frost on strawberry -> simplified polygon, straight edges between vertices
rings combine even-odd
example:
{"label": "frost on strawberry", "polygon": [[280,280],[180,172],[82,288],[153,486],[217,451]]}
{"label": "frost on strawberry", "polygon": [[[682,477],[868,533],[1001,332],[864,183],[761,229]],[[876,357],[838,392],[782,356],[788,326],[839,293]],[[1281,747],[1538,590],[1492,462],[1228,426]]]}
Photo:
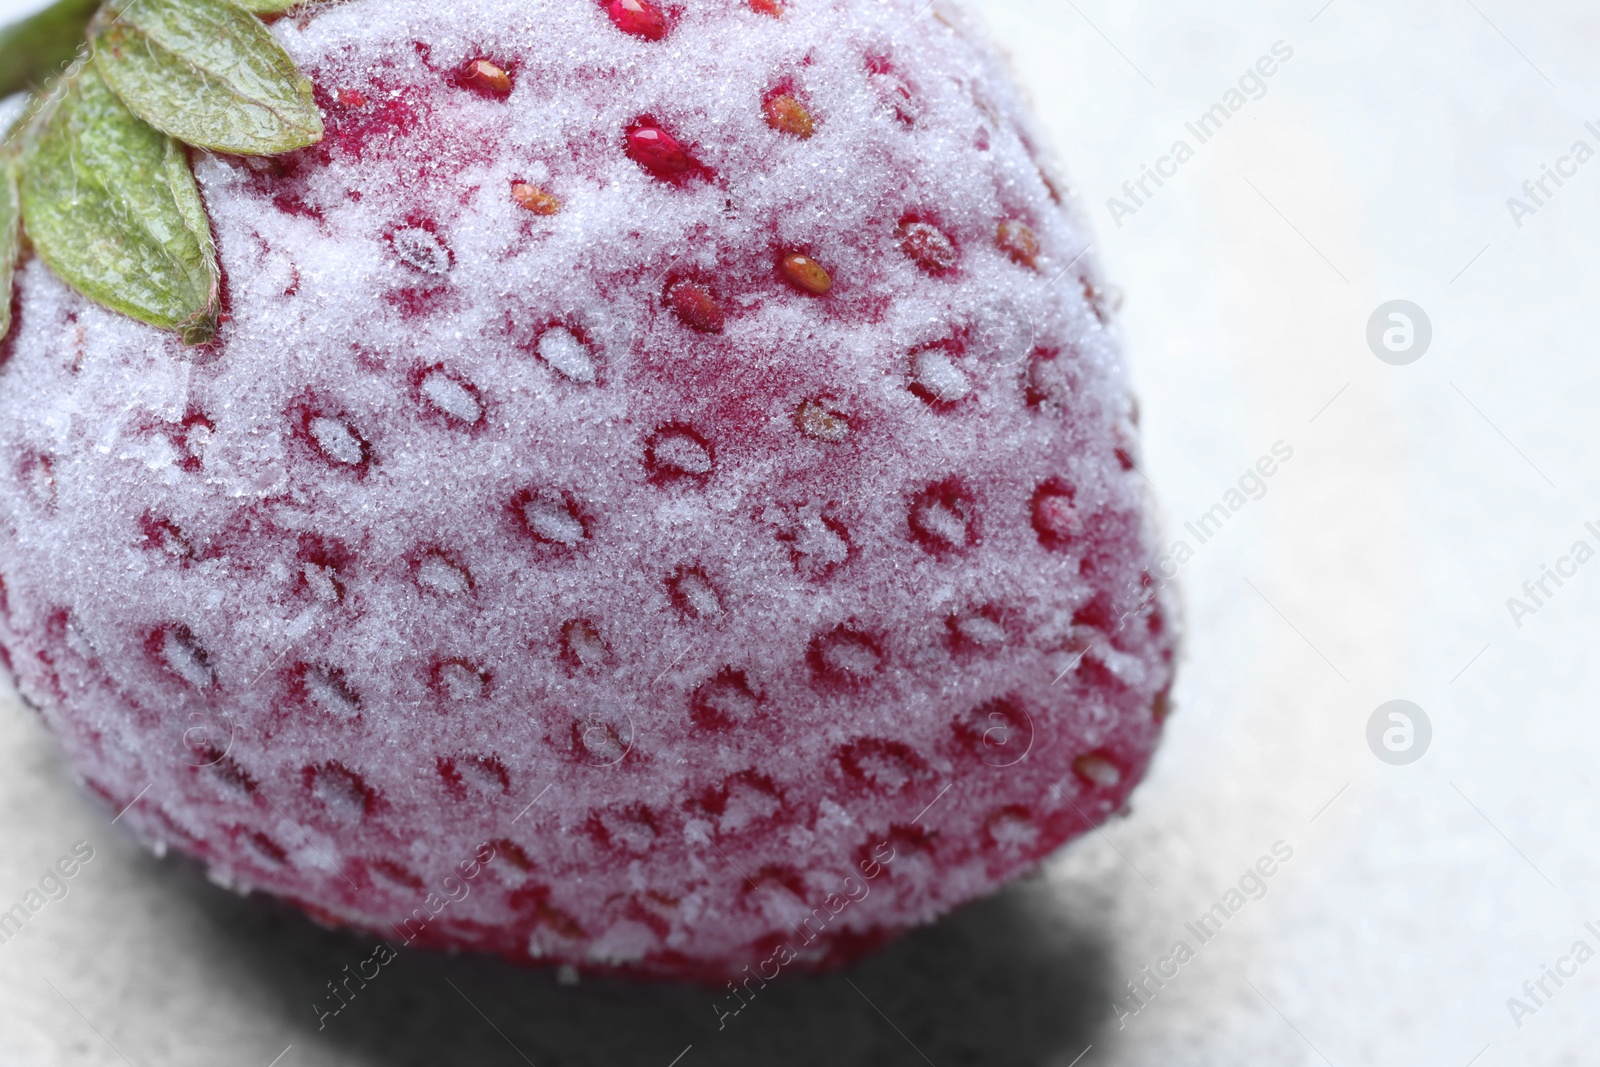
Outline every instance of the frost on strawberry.
{"label": "frost on strawberry", "polygon": [[[306,76],[327,130],[322,142],[274,157],[202,156],[194,168],[227,286],[215,344],[201,352],[76,294],[37,257],[17,269],[18,309],[0,376],[0,659],[107,802],[139,836],[200,854],[221,880],[286,896],[324,920],[390,933],[457,864],[487,847],[486,874],[425,941],[534,961],[723,980],[789,942],[799,968],[831,965],[1022,873],[1125,806],[1169,710],[1174,634],[1151,578],[1133,419],[1112,327],[1115,301],[1082,259],[1089,242],[1043,174],[1031,121],[982,37],[950,10],[919,19],[920,1],[662,3],[655,0],[349,0],[273,21],[270,32]],[[799,925],[852,872],[871,872],[872,891],[818,932]]]}

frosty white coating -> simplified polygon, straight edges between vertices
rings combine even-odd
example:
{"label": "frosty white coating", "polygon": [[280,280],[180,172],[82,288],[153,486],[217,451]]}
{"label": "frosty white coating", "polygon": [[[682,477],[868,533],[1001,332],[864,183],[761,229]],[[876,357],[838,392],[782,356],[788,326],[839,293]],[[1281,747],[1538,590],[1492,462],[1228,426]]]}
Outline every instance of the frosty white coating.
{"label": "frosty white coating", "polygon": [[[148,842],[199,854],[222,883],[286,894],[323,917],[387,932],[420,913],[419,941],[663,974],[733,975],[787,939],[803,966],[836,960],[996,886],[1121,806],[1156,742],[1173,643],[1149,585],[1133,427],[1119,358],[1082,259],[1088,240],[1046,181],[1027,118],[997,59],[957,14],[904,0],[794,1],[776,18],[734,0],[690,0],[655,41],[619,30],[603,5],[569,0],[353,1],[278,20],[272,30],[313,81],[329,132],[324,146],[274,160],[204,157],[196,167],[228,276],[229,316],[216,349],[200,352],[76,297],[35,260],[20,271],[20,318],[0,366],[0,640],[25,696],[40,707],[90,786],[119,808],[150,787],[121,821]],[[495,851],[471,896],[432,918],[431,890],[486,840]],[[976,346],[997,306],[1026,317],[1037,345],[1009,361]],[[771,125],[762,104],[778,91],[796,98],[815,122],[808,138]],[[825,295],[790,284],[779,267],[788,254],[810,256],[832,279]],[[1033,266],[1001,247],[999,226],[1020,221],[1038,236]],[[480,58],[509,74],[509,96],[456,76]],[[553,215],[527,209],[510,189],[532,181],[560,202]],[[844,877],[871,889],[845,910],[834,905]]]}

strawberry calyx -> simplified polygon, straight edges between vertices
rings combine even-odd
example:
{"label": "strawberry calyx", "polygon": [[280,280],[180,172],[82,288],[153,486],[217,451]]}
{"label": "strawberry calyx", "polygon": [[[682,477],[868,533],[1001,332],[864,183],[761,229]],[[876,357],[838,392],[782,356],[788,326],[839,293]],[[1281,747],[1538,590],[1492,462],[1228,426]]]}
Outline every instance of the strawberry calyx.
{"label": "strawberry calyx", "polygon": [[[222,275],[208,218],[187,156],[189,147],[247,155],[277,155],[320,142],[324,128],[309,83],[262,22],[295,6],[290,0],[60,0],[49,8],[0,31],[0,96],[27,87],[33,91],[0,151],[0,337],[10,330],[11,289],[24,238],[59,278],[91,301],[174,334],[188,347],[212,344],[223,322]],[[239,122],[246,111],[256,122]]]}

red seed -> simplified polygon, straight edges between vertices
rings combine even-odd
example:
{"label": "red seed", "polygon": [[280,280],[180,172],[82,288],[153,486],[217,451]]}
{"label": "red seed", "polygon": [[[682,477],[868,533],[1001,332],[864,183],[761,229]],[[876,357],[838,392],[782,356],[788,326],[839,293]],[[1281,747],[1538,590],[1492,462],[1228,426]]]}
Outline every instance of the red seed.
{"label": "red seed", "polygon": [[609,0],[608,14],[615,26],[621,31],[646,40],[657,41],[665,37],[667,30],[667,21],[661,9],[649,0]]}
{"label": "red seed", "polygon": [[749,5],[752,11],[775,18],[781,17],[784,12],[784,7],[780,0],[749,0]]}
{"label": "red seed", "polygon": [[649,120],[642,120],[627,129],[627,155],[656,178],[668,181],[675,181],[687,177],[698,169],[698,165],[684,146],[672,136]]}
{"label": "red seed", "polygon": [[1037,235],[1028,225],[1016,220],[1000,222],[997,233],[997,243],[1000,249],[1019,265],[1035,269],[1041,249]]}
{"label": "red seed", "polygon": [[947,235],[930,223],[917,221],[905,221],[899,228],[900,247],[919,267],[931,274],[943,274],[953,269],[959,260],[955,245]]}
{"label": "red seed", "polygon": [[670,288],[667,294],[667,301],[681,321],[690,328],[703,333],[721,333],[724,327],[725,317],[719,302],[709,288],[697,282],[680,282]]}
{"label": "red seed", "polygon": [[828,272],[814,260],[802,254],[792,253],[784,256],[780,263],[780,269],[787,281],[797,289],[815,296],[825,295],[831,288],[832,280]]}
{"label": "red seed", "polygon": [[367,99],[364,93],[358,90],[346,89],[339,89],[336,94],[339,105],[351,108],[359,108],[365,106]]}
{"label": "red seed", "polygon": [[512,185],[511,192],[514,201],[521,207],[537,215],[548,216],[557,214],[561,207],[561,201],[535,185],[523,182],[517,182]]}
{"label": "red seed", "polygon": [[512,79],[507,71],[489,60],[480,58],[468,62],[461,70],[459,80],[463,86],[474,89],[487,95],[503,98],[510,95],[512,88]]}
{"label": "red seed", "polygon": [[812,116],[800,101],[790,95],[780,95],[766,101],[763,108],[767,123],[771,128],[801,139],[808,139],[813,135],[815,126]]}

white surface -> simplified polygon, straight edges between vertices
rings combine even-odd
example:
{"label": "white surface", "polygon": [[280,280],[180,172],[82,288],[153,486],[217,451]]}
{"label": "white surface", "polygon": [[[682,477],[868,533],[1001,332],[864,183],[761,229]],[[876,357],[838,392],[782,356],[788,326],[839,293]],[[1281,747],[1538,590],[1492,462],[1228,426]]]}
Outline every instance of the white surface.
{"label": "white surface", "polygon": [[[1281,439],[1295,455],[1180,573],[1190,638],[1169,735],[1130,818],[1067,850],[1041,885],[943,924],[843,978],[792,983],[720,1035],[703,992],[586,982],[573,989],[474,961],[411,960],[321,1035],[308,1003],[365,946],[203,886],[187,867],[142,858],[73,787],[33,720],[20,711],[0,715],[0,907],[21,896],[77,839],[92,841],[98,855],[0,956],[0,1064],[122,1063],[223,1064],[332,1063],[524,1062],[463,999],[468,995],[536,1064],[618,1062],[662,1065],[748,1062],[923,1063],[1020,1063],[1102,1065],[1395,1064],[1549,1065],[1590,1061],[1600,964],[1589,963],[1518,1029],[1505,1001],[1557,960],[1600,914],[1590,769],[1600,736],[1591,671],[1600,567],[1585,567],[1518,629],[1505,603],[1600,518],[1592,412],[1600,378],[1592,318],[1598,160],[1517,229],[1504,201],[1587,133],[1600,14],[1574,0],[1529,10],[1499,0],[1277,4],[990,0],[983,9],[1056,135],[1056,146],[1095,215],[1105,270],[1129,295],[1122,321],[1144,410],[1146,469],[1174,537]],[[1280,39],[1295,56],[1149,203],[1117,229],[1103,204]],[[1109,1000],[1280,839],[1295,855],[1121,1032]],[[1372,309],[1395,297],[1418,302],[1433,319],[1434,347],[1411,367],[1379,363],[1363,339]],[[1386,766],[1365,745],[1367,716],[1396,696],[1418,702],[1434,722],[1433,748],[1414,766]]]}

